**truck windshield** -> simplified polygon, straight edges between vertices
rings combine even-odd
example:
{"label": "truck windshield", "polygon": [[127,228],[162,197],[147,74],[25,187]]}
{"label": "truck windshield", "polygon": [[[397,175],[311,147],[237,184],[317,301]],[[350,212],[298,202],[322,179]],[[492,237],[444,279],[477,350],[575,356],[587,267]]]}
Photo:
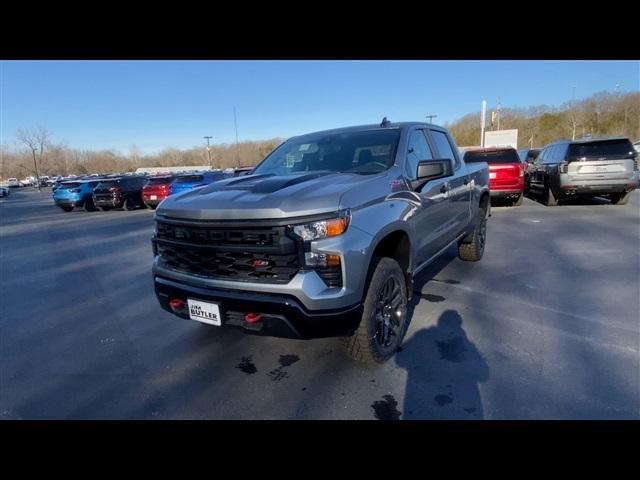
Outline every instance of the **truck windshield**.
{"label": "truck windshield", "polygon": [[257,166],[252,174],[267,174],[286,175],[299,172],[324,171],[364,174],[372,174],[384,171],[393,165],[401,130],[395,128],[388,129],[335,133],[312,134],[292,139],[280,145]]}
{"label": "truck windshield", "polygon": [[464,161],[468,163],[476,162],[499,163],[520,163],[520,158],[515,149],[507,149],[505,150],[475,151],[469,151],[465,153]]}

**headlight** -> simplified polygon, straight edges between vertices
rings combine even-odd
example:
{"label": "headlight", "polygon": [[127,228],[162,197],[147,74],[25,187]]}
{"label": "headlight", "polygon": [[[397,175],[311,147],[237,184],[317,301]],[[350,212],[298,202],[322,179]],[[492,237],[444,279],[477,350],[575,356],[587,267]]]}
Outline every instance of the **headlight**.
{"label": "headlight", "polygon": [[346,231],[350,221],[350,213],[347,211],[343,211],[338,218],[319,221],[301,225],[297,225],[293,227],[294,233],[299,236],[305,241],[310,241],[340,235]]}

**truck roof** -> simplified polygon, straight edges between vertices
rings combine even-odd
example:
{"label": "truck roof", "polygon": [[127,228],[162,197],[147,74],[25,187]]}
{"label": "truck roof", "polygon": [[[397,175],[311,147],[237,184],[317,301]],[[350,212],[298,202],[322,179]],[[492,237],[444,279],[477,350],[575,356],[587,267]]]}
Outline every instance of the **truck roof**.
{"label": "truck roof", "polygon": [[368,124],[355,126],[351,126],[332,129],[307,133],[291,137],[289,138],[298,138],[312,135],[323,134],[338,134],[351,132],[376,130],[400,129],[415,126],[421,126],[431,128],[435,128],[440,130],[444,130],[443,127],[433,124],[422,122],[417,122],[392,122],[383,127],[381,124]]}

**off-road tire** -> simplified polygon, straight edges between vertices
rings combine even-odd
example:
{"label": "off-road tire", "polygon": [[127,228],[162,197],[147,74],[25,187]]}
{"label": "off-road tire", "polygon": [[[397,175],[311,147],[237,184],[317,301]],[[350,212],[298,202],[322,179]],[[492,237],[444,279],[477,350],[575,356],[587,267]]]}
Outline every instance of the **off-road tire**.
{"label": "off-road tire", "polygon": [[483,255],[486,242],[486,237],[487,207],[481,206],[478,210],[476,221],[472,235],[472,241],[469,243],[463,243],[461,240],[458,244],[458,255],[461,260],[466,261],[479,261]]}
{"label": "off-road tire", "polygon": [[[400,346],[408,328],[409,320],[407,316],[407,291],[405,275],[397,261],[390,258],[385,257],[381,258],[374,258],[371,278],[368,284],[363,307],[363,313],[358,327],[352,336],[341,339],[348,355],[354,360],[370,364],[382,364],[391,358]],[[380,294],[390,276],[395,278],[400,289],[401,304],[397,307],[402,311],[398,333],[391,345],[384,347],[376,340],[376,310]]]}
{"label": "off-road tire", "polygon": [[625,193],[611,194],[609,196],[610,200],[613,205],[626,205],[632,194],[632,191],[630,191]]}

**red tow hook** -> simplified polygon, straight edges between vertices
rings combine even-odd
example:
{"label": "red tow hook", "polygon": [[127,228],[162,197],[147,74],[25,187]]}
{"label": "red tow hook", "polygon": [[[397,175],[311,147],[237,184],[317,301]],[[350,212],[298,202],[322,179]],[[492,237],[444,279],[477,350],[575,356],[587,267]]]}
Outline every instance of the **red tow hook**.
{"label": "red tow hook", "polygon": [[169,305],[173,311],[182,309],[185,305],[186,302],[184,300],[177,298],[173,298],[175,299],[170,300]]}
{"label": "red tow hook", "polygon": [[250,312],[245,314],[244,318],[245,322],[250,323],[248,324],[253,324],[261,321],[261,314],[259,313],[254,313]]}

